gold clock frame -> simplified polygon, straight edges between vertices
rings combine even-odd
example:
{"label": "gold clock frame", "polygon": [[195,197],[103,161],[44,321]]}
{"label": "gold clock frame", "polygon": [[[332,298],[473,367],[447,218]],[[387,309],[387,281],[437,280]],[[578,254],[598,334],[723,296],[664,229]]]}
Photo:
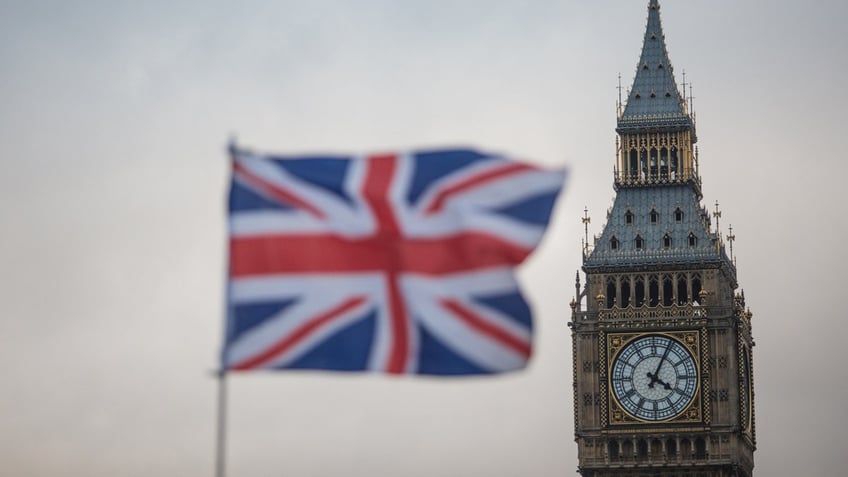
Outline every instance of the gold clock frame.
{"label": "gold clock frame", "polygon": [[[601,406],[601,420],[603,426],[633,426],[681,424],[691,425],[700,424],[709,424],[710,418],[707,403],[703,396],[709,396],[709,372],[704,365],[707,361],[705,354],[708,350],[706,328],[691,330],[685,330],[646,332],[601,332],[600,347],[601,361],[606,364],[600,369],[603,374],[600,380],[602,401]],[[610,379],[614,359],[622,348],[633,340],[651,335],[660,335],[676,340],[688,350],[695,359],[695,364],[698,375],[697,385],[693,399],[683,411],[677,415],[664,420],[650,421],[635,417],[621,406],[614,395]]]}

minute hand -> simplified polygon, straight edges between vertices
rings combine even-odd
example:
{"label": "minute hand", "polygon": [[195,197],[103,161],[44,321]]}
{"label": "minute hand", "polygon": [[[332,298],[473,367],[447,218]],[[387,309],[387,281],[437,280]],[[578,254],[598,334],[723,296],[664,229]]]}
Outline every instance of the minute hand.
{"label": "minute hand", "polygon": [[665,361],[670,351],[670,342],[668,347],[667,345],[667,347],[663,355],[658,363],[658,365],[655,371],[654,376],[658,376],[662,363]]}

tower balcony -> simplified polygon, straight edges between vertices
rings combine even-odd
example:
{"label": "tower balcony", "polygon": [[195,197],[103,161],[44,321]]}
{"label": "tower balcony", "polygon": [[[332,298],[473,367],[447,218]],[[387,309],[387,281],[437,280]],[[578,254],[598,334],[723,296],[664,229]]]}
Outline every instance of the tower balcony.
{"label": "tower balcony", "polygon": [[614,189],[618,192],[621,188],[630,187],[653,187],[667,185],[690,185],[695,191],[698,198],[702,197],[701,188],[701,178],[692,171],[685,173],[681,173],[671,170],[667,167],[654,167],[650,170],[642,171],[633,170],[627,171],[618,170],[615,172]]}

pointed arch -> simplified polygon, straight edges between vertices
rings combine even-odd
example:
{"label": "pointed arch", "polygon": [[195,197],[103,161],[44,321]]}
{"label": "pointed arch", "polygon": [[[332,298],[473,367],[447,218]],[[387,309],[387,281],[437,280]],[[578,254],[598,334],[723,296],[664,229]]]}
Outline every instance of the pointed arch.
{"label": "pointed arch", "polygon": [[649,281],[648,286],[649,292],[649,296],[648,307],[656,307],[660,302],[660,288],[659,277],[655,274],[649,276]]}
{"label": "pointed arch", "polygon": [[678,155],[678,149],[675,145],[670,148],[670,165],[673,178],[677,178],[677,172],[681,169],[680,165],[680,161]]}
{"label": "pointed arch", "polygon": [[686,274],[680,273],[677,280],[677,301],[678,305],[685,305],[688,301],[688,284]]}
{"label": "pointed arch", "polygon": [[691,284],[692,298],[693,303],[700,305],[701,303],[701,290],[702,292],[701,275],[698,273],[693,273],[691,280]]}
{"label": "pointed arch", "polygon": [[635,279],[635,286],[634,307],[642,307],[645,302],[645,295],[646,297],[644,277],[638,275]]}
{"label": "pointed arch", "polygon": [[629,178],[634,179],[638,178],[638,153],[636,149],[632,148],[629,152]]}
{"label": "pointed arch", "polygon": [[621,307],[625,308],[631,305],[631,289],[630,280],[629,276],[622,277],[620,282],[621,288]]}
{"label": "pointed arch", "polygon": [[662,298],[662,302],[664,306],[671,306],[674,302],[674,282],[672,274],[667,274],[663,276],[662,292],[663,290]]}
{"label": "pointed arch", "polygon": [[656,180],[658,177],[658,151],[656,147],[652,147],[650,151],[650,175],[652,179]]}
{"label": "pointed arch", "polygon": [[606,307],[611,308],[616,305],[617,293],[617,289],[616,278],[613,276],[607,276],[606,297]]}

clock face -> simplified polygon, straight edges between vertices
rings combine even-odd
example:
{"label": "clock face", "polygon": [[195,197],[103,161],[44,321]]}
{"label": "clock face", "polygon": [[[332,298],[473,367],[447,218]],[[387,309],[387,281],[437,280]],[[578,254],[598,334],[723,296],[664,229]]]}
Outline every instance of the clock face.
{"label": "clock face", "polygon": [[685,346],[673,338],[663,335],[648,335],[633,340],[625,345],[614,358],[610,375],[611,389],[616,400],[623,409],[635,418],[646,421],[662,421],[670,419],[682,413],[694,399],[698,385],[698,374],[695,359]]}

